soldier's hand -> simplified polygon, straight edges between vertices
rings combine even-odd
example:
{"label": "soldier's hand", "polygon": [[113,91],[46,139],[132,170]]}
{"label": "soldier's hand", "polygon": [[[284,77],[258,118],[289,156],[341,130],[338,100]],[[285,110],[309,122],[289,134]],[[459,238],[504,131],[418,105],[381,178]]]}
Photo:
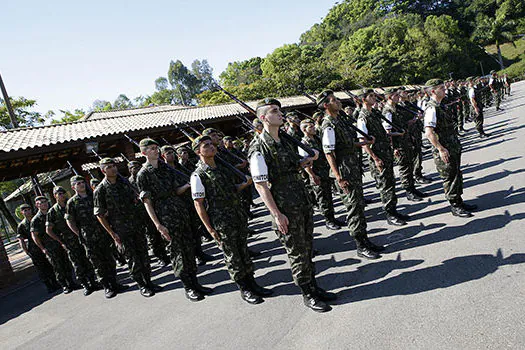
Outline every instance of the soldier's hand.
{"label": "soldier's hand", "polygon": [[122,248],[122,243],[119,236],[115,234],[114,239],[114,241],[119,251],[123,251]]}
{"label": "soldier's hand", "polygon": [[280,213],[275,217],[276,224],[279,230],[282,234],[286,234],[288,233],[288,229],[289,221],[287,217],[284,214]]}
{"label": "soldier's hand", "polygon": [[160,223],[157,227],[157,229],[161,234],[164,239],[168,241],[171,241],[171,238],[169,234],[169,230],[164,226],[161,224]]}
{"label": "soldier's hand", "polygon": [[399,149],[394,149],[394,154],[395,158],[398,158],[399,159],[401,155],[401,153]]}
{"label": "soldier's hand", "polygon": [[250,185],[253,183],[253,180],[251,176],[246,175],[245,178],[246,178],[246,182],[249,186]]}
{"label": "soldier's hand", "polygon": [[349,182],[347,180],[341,178],[337,179],[337,180],[340,187],[343,191],[345,194],[349,193],[348,186],[349,188]]}
{"label": "soldier's hand", "polygon": [[218,233],[215,229],[210,229],[212,230],[208,231],[209,233],[220,247],[222,244],[220,237]]}
{"label": "soldier's hand", "polygon": [[449,153],[447,149],[443,147],[442,146],[439,150],[439,153],[440,157],[443,161],[444,162],[448,164],[449,162]]}
{"label": "soldier's hand", "polygon": [[374,162],[376,167],[379,171],[380,172],[384,171],[383,170],[384,165],[383,161],[379,158],[375,158],[377,159],[374,159]]}

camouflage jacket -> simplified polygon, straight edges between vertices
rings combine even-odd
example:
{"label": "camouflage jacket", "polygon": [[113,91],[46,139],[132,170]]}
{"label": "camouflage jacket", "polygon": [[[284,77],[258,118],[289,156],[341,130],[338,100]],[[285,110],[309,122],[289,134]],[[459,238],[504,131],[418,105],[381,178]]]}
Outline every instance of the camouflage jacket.
{"label": "camouflage jacket", "polygon": [[66,211],[66,206],[62,207],[56,202],[49,210],[46,217],[46,226],[53,228],[53,233],[62,239],[65,235],[71,235],[69,234],[75,235],[70,229],[65,219]]}
{"label": "camouflage jacket", "polygon": [[119,177],[117,177],[115,184],[111,184],[105,177],[94,191],[94,215],[106,215],[109,222],[113,230],[118,233],[127,232],[138,228],[139,224],[137,220],[139,220],[141,214],[137,205],[139,201],[131,184]]}
{"label": "camouflage jacket", "polygon": [[17,231],[18,237],[27,240],[27,248],[30,253],[34,252],[35,251],[41,251],[33,240],[31,234],[31,222],[25,218],[18,224],[17,229]]}
{"label": "camouflage jacket", "polygon": [[82,197],[76,194],[69,199],[66,205],[66,212],[65,219],[73,222],[81,232],[82,240],[87,240],[89,241],[95,239],[102,234],[101,227],[97,219],[94,214],[94,209],[93,198],[91,194],[87,194],[86,196]]}
{"label": "camouflage jacket", "polygon": [[319,151],[319,158],[313,162],[313,169],[314,173],[322,178],[328,178],[330,173],[330,168],[328,162],[324,153],[321,139],[316,134],[311,138],[306,136],[302,138],[302,143],[310,147]]}
{"label": "camouflage jacket", "polygon": [[251,141],[249,153],[250,160],[255,152],[260,152],[264,159],[268,168],[268,180],[271,185],[270,190],[278,208],[282,211],[311,209],[311,204],[308,199],[307,191],[299,173],[300,163],[301,157],[297,154],[297,150],[295,145],[283,137],[280,138],[280,142],[275,141],[271,135],[265,130]]}
{"label": "camouflage jacket", "polygon": [[426,108],[434,107],[436,111],[436,126],[434,127],[434,131],[437,135],[439,139],[440,144],[450,151],[461,151],[461,145],[457,135],[456,128],[456,121],[454,117],[450,114],[446,112],[442,105],[437,103],[435,100],[431,99],[427,104]]}
{"label": "camouflage jacket", "polygon": [[32,218],[30,226],[30,231],[38,233],[38,237],[43,245],[47,249],[55,245],[55,241],[47,234],[46,229],[46,214],[44,214],[39,210],[36,215]]}
{"label": "camouflage jacket", "polygon": [[241,204],[241,200],[234,182],[236,178],[228,168],[219,163],[217,164],[216,168],[212,168],[200,160],[192,176],[198,176],[204,187],[204,193],[200,194],[194,194],[194,198],[205,198],[207,203],[207,212],[214,228],[219,229],[223,227],[234,226],[247,226],[247,218]]}
{"label": "camouflage jacket", "polygon": [[392,148],[389,138],[383,126],[379,111],[372,109],[372,111],[368,111],[366,108],[362,108],[360,113],[359,118],[365,124],[368,131],[368,134],[375,137],[375,143],[370,146],[374,153],[380,158],[384,161],[393,157]]}

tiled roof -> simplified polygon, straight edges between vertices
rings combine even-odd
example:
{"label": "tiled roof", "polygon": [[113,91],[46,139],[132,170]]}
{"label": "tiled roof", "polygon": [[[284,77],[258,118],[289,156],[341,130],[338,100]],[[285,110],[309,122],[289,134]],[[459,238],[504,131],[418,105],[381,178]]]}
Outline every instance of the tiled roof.
{"label": "tiled roof", "polygon": [[[37,175],[38,180],[39,184],[43,187],[48,185],[52,185],[50,178],[54,181],[57,182],[65,178],[71,177],[73,174],[70,169],[60,169],[51,172]],[[28,193],[32,191],[33,186],[31,181],[27,181],[3,200],[7,202],[20,196]]]}
{"label": "tiled roof", "polygon": [[[245,110],[236,103],[198,107],[164,106],[158,106],[119,111],[93,113],[76,122],[36,127],[14,129],[0,132],[0,153],[48,146],[58,144],[79,141],[83,141],[109,135],[122,134],[135,131],[166,127],[170,126],[173,120],[176,124],[204,121],[232,117],[239,114],[246,114]],[[280,99],[283,108],[298,107],[313,107],[314,103],[304,96],[281,98]],[[348,99],[347,95],[343,92],[336,92],[337,98]],[[252,101],[247,103],[250,107],[255,108],[256,102]]]}

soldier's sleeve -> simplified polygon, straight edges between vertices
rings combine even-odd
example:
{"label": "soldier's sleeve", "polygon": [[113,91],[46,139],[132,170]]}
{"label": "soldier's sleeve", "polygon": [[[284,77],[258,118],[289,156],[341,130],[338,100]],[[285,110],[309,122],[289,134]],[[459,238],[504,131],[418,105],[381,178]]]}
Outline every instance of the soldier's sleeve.
{"label": "soldier's sleeve", "polygon": [[[383,127],[386,131],[390,131],[392,129],[392,125],[388,124],[387,122],[383,120],[382,123]],[[386,112],[384,115],[385,118],[391,123],[392,123],[392,119],[393,117],[391,112]]]}
{"label": "soldier's sleeve", "polygon": [[266,163],[265,159],[263,155],[256,145],[252,144],[250,148],[249,156],[250,164],[250,169],[253,181],[257,183],[258,182],[264,182],[268,181],[268,167]]}
{"label": "soldier's sleeve", "polygon": [[143,175],[145,174],[137,174],[142,176],[137,176],[136,180],[137,186],[139,190],[139,197],[142,202],[146,199],[152,199],[152,195],[151,191],[150,186],[148,186],[147,176]]}
{"label": "soldier's sleeve", "polygon": [[204,185],[202,181],[202,180],[198,174],[194,172],[191,176],[190,181],[192,198],[195,200],[195,199],[206,198],[206,194]]}
{"label": "soldier's sleeve", "polygon": [[25,225],[24,225],[21,223],[19,223],[17,227],[17,230],[18,238],[27,239],[29,239],[28,238]]}
{"label": "soldier's sleeve", "polygon": [[363,118],[359,118],[357,121],[357,128],[363,132],[367,134],[368,134],[368,130],[366,124],[366,123]]}
{"label": "soldier's sleeve", "polygon": [[468,94],[469,98],[474,99],[475,97],[475,93],[474,89],[469,89],[469,90]]}
{"label": "soldier's sleeve", "polygon": [[53,227],[56,221],[55,211],[52,209],[50,209],[47,214],[46,217],[46,226]]}
{"label": "soldier's sleeve", "polygon": [[103,186],[97,186],[93,194],[93,199],[94,207],[93,212],[95,216],[107,214],[107,206],[105,192]]}
{"label": "soldier's sleeve", "polygon": [[30,232],[36,232],[37,234],[41,234],[40,230],[39,232],[38,226],[39,226],[37,221],[39,220],[38,216],[35,216],[31,221],[30,228]]}
{"label": "soldier's sleeve", "polygon": [[424,122],[424,126],[426,127],[430,127],[435,128],[437,123],[437,119],[436,110],[434,106],[430,106],[425,109]]}
{"label": "soldier's sleeve", "polygon": [[336,148],[336,143],[335,130],[332,126],[328,126],[324,128],[322,135],[322,140],[323,150],[325,153],[329,153],[335,150]]}
{"label": "soldier's sleeve", "polygon": [[70,220],[68,221],[76,222],[76,213],[74,204],[72,199],[73,198],[69,199],[66,205],[66,212],[65,217],[64,215],[65,220]]}

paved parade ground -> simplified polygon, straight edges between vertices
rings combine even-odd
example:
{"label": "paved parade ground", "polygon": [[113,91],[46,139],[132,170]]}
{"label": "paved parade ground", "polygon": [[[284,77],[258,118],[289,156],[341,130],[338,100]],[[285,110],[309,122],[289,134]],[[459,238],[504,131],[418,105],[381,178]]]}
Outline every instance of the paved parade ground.
{"label": "paved parade ground", "polygon": [[[426,150],[424,172],[435,180],[418,188],[431,195],[420,203],[409,202],[398,185],[399,211],[411,215],[409,225],[402,227],[389,226],[381,213],[380,199],[368,173],[365,178],[365,195],[374,201],[366,210],[369,232],[373,241],[387,245],[387,249],[381,260],[369,261],[357,257],[354,243],[346,230],[328,231],[317,213],[314,245],[319,253],[315,258],[320,286],[338,293],[339,298],[329,313],[317,314],[303,306],[300,291],[293,283],[285,252],[270,227],[270,220],[266,209],[258,208],[250,226],[259,233],[249,240],[250,249],[262,252],[255,260],[256,276],[260,284],[274,289],[275,295],[254,306],[242,301],[224,266],[219,250],[211,243],[205,244],[205,252],[215,255],[215,260],[198,269],[200,282],[216,291],[202,302],[192,303],[186,299],[180,282],[167,267],[161,269],[153,262],[154,281],[166,287],[164,291],[149,299],[142,297],[124,269],[119,269],[120,280],[132,284],[132,289],[108,301],[101,290],[85,298],[80,290],[68,295],[48,295],[40,282],[34,282],[34,274],[24,283],[7,291],[0,291],[0,348],[62,349],[71,348],[107,349],[119,348],[138,349],[364,349],[524,349],[525,345],[525,190],[525,82],[513,84],[512,96],[501,103],[504,110],[496,113],[493,106],[485,110],[485,131],[492,136],[487,139],[479,139],[472,123],[465,125],[470,131],[462,139],[463,149],[464,200],[479,207],[472,218],[465,219],[451,216],[433,161]],[[339,199],[337,203],[338,217],[345,215]]]}

